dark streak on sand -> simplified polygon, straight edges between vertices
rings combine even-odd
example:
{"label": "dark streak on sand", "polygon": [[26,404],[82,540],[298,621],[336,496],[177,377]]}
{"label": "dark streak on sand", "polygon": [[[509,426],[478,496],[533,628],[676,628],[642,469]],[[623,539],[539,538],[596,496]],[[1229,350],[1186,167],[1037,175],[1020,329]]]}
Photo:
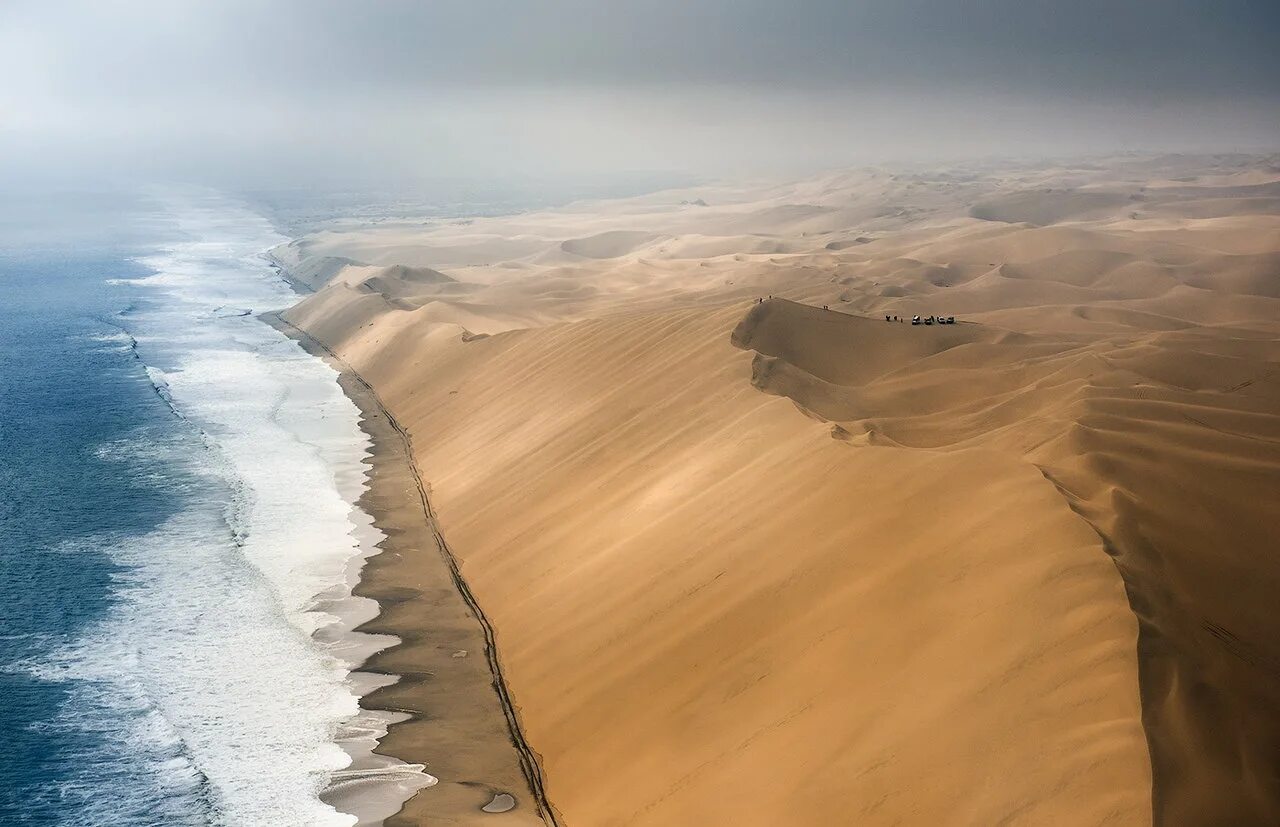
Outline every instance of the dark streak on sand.
{"label": "dark streak on sand", "polygon": [[[308,351],[325,358],[353,384],[352,400],[363,409],[372,405],[374,414],[385,420],[403,443],[403,455],[415,485],[425,523],[448,570],[454,587],[483,633],[485,655],[492,680],[491,684],[505,717],[510,743],[517,753],[521,770],[542,821],[550,827],[564,827],[547,797],[539,758],[525,738],[516,707],[511,697],[498,653],[493,626],[475,598],[460,570],[458,562],[441,531],[425,485],[414,460],[411,436],[387,409],[370,384],[348,364],[324,344],[282,318],[273,312],[260,318],[297,341]],[[377,597],[385,615],[389,603],[400,602],[384,587]],[[400,630],[369,629],[368,631],[387,631],[404,636]],[[492,795],[504,794],[501,790],[491,790]],[[434,788],[427,788],[423,793],[430,795]],[[401,709],[413,715],[417,710]],[[406,680],[411,676],[401,673]],[[382,671],[375,668],[364,671]]]}

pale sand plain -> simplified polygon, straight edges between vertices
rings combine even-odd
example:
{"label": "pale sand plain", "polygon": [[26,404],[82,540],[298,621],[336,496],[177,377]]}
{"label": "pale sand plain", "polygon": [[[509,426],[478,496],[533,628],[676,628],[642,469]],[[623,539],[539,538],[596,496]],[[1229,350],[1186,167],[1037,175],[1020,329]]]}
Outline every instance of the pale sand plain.
{"label": "pale sand plain", "polygon": [[[1280,166],[1275,158],[1124,158],[1084,163],[838,172],[791,184],[719,185],[507,217],[331,228],[276,250],[280,263],[319,290],[284,315],[350,363],[412,436],[413,456],[462,573],[490,621],[524,736],[539,756],[549,798],[564,825],[847,824],[1280,824],[1280,552],[1274,539],[1280,508]],[[409,761],[430,763],[430,738],[401,736],[397,726],[386,748]],[[956,325],[913,326],[884,316],[956,315]],[[377,630],[415,637],[432,634],[390,614]],[[401,560],[394,576],[413,577],[414,559]]]}

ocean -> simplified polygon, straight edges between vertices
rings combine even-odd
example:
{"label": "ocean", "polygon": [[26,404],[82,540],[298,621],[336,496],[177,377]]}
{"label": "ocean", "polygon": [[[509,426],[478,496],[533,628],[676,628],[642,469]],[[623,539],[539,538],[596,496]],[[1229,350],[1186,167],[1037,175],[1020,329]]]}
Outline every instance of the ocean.
{"label": "ocean", "polygon": [[0,216],[0,689],[6,701],[0,707],[0,824],[48,825],[352,825],[357,817],[334,808],[334,786],[382,785],[361,823],[374,823],[414,790],[433,781],[421,768],[367,755],[391,718],[359,711],[357,696],[377,681],[351,672],[366,654],[392,642],[350,631],[377,609],[349,593],[381,536],[358,505],[369,444],[333,370],[256,317],[298,298],[259,254],[283,240],[265,218],[233,199],[201,191],[154,192],[73,199]]}

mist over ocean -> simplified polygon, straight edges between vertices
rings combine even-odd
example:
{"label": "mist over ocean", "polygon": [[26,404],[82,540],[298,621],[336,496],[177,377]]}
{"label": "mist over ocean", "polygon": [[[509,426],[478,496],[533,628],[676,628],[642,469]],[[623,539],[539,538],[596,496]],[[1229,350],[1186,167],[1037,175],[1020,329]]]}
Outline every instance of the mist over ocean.
{"label": "mist over ocean", "polygon": [[370,542],[367,517],[353,505],[367,446],[354,405],[341,393],[333,370],[257,319],[256,314],[290,304],[294,294],[257,254],[282,240],[263,217],[234,202],[197,192],[171,198],[107,196],[25,205],[22,214],[0,216],[0,670],[0,735],[0,824],[81,825],[352,824],[317,796],[350,760],[334,739],[348,733],[358,704],[348,685],[349,664],[311,639],[315,629],[340,622],[334,612]]}

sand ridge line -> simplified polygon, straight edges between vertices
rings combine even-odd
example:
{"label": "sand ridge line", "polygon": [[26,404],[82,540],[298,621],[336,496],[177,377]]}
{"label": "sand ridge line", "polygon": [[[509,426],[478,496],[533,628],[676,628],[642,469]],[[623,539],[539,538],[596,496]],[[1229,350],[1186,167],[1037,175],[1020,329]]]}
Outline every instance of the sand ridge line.
{"label": "sand ridge line", "polygon": [[263,314],[264,321],[285,325],[301,340],[312,344],[323,352],[345,373],[361,385],[392,428],[403,440],[407,464],[415,483],[426,521],[440,553],[450,571],[452,582],[481,627],[485,641],[485,654],[493,679],[492,684],[506,718],[510,737],[520,759],[520,763],[541,818],[550,827],[564,827],[547,796],[539,757],[529,744],[523,732],[518,713],[510,693],[498,653],[494,628],[479,604],[462,574],[457,560],[443,535],[414,457],[411,436],[387,408],[371,384],[346,361],[325,344],[275,313]]}

